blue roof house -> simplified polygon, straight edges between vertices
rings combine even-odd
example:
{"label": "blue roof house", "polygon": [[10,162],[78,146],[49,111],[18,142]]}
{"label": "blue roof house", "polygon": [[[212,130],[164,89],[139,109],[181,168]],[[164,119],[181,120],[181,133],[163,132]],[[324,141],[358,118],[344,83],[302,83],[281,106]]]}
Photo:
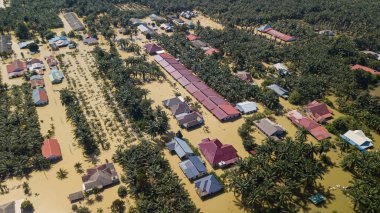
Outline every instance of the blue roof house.
{"label": "blue roof house", "polygon": [[204,198],[215,194],[222,191],[223,189],[223,185],[216,179],[214,175],[209,175],[207,176],[195,181],[195,186],[197,194],[202,198]]}
{"label": "blue roof house", "polygon": [[63,47],[68,46],[70,42],[69,41],[66,36],[55,36],[55,37],[49,40],[48,43],[51,45],[56,45],[58,47]]}
{"label": "blue roof house", "polygon": [[189,180],[194,180],[207,174],[207,170],[204,164],[204,163],[200,157],[201,156],[190,156],[188,160],[185,160],[179,163],[179,165],[182,170]]}
{"label": "blue roof house", "polygon": [[53,85],[54,84],[58,84],[62,82],[64,78],[62,71],[61,71],[54,69],[53,69],[49,75],[49,78]]}
{"label": "blue roof house", "polygon": [[289,96],[288,97],[289,93],[286,89],[285,89],[276,84],[272,84],[268,86],[267,87],[267,88],[272,90],[273,91],[281,97],[285,99],[287,99]]}
{"label": "blue roof house", "polygon": [[190,157],[188,156],[193,156],[194,154],[192,150],[188,144],[183,140],[177,137],[173,137],[175,138],[170,142],[166,144],[166,145],[170,152],[175,152],[181,160],[182,159]]}
{"label": "blue roof house", "polygon": [[43,106],[48,104],[48,98],[46,90],[43,88],[38,88],[33,90],[32,95],[33,101],[36,106]]}

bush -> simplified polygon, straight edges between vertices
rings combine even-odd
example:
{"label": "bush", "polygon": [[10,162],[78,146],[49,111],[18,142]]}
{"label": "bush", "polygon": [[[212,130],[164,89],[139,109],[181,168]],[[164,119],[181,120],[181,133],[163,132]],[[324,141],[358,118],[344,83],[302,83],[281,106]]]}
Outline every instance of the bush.
{"label": "bush", "polygon": [[28,200],[26,200],[22,202],[21,207],[22,212],[33,212],[34,210],[33,204]]}
{"label": "bush", "polygon": [[121,198],[125,198],[126,197],[128,192],[126,187],[124,186],[120,186],[118,189],[118,196]]}

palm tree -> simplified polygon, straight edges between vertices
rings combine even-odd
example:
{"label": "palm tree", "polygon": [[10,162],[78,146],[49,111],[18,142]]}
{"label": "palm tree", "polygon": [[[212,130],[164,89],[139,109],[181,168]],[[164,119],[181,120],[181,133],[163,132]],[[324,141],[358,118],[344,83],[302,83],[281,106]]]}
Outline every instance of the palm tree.
{"label": "palm tree", "polygon": [[308,130],[304,128],[298,128],[298,129],[296,133],[296,140],[300,142],[306,142],[307,138]]}
{"label": "palm tree", "polygon": [[84,172],[82,167],[82,163],[78,162],[74,164],[74,167],[77,173],[82,174]]}
{"label": "palm tree", "polygon": [[67,170],[60,168],[57,172],[57,178],[61,180],[65,179],[66,177],[67,179],[68,171]]}

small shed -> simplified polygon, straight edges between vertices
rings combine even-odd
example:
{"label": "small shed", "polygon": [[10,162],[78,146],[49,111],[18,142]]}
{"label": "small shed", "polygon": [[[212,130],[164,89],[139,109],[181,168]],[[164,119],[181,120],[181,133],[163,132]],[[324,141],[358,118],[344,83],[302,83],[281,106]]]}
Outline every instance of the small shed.
{"label": "small shed", "polygon": [[322,194],[318,193],[313,195],[308,198],[313,204],[317,205],[325,201],[326,199]]}

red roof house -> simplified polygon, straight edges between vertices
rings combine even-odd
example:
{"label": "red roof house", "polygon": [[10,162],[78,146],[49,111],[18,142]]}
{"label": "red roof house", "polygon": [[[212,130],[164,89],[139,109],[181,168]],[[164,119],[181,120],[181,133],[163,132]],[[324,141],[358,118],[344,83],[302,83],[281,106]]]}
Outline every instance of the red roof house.
{"label": "red roof house", "polygon": [[50,160],[58,160],[62,158],[62,156],[59,144],[57,140],[58,139],[48,139],[44,141],[42,147],[41,146],[42,154],[42,155],[46,158]]}
{"label": "red roof house", "polygon": [[198,39],[200,38],[196,35],[194,34],[190,34],[187,36],[186,37],[188,41],[193,41]]}
{"label": "red roof house", "polygon": [[291,120],[293,124],[300,128],[304,128],[308,130],[312,136],[313,135],[317,140],[322,140],[331,137],[331,135],[325,128],[314,121],[304,116],[297,110],[293,110],[289,112],[286,114],[287,118]]}
{"label": "red roof house", "polygon": [[27,67],[26,62],[20,60],[16,60],[6,66],[6,68],[8,73],[8,77],[11,78],[22,76],[25,71],[27,71]]}
{"label": "red roof house", "polygon": [[215,48],[211,48],[206,51],[205,52],[206,55],[214,55],[212,54],[217,53],[221,52],[217,49]]}
{"label": "red roof house", "polygon": [[147,44],[143,46],[145,47],[144,48],[147,53],[151,55],[158,54],[156,53],[164,50],[158,45],[156,44]]}
{"label": "red roof house", "polygon": [[50,68],[53,67],[59,66],[58,65],[58,61],[52,56],[50,56],[46,58],[46,60]]}
{"label": "red roof house", "polygon": [[309,116],[315,121],[319,123],[321,123],[325,121],[327,119],[332,117],[332,111],[328,109],[326,104],[318,102],[319,101],[314,101],[305,106],[305,109]]}
{"label": "red roof house", "polygon": [[202,140],[202,142],[198,145],[200,150],[209,163],[215,168],[216,167],[221,167],[230,165],[236,162],[238,159],[237,151],[232,145],[228,144],[224,144],[224,145],[217,139],[209,140],[211,139],[207,138]]}
{"label": "red roof house", "polygon": [[379,71],[372,69],[368,67],[356,64],[357,65],[352,66],[351,69],[352,70],[362,70],[366,72],[368,72],[372,74],[379,75],[380,73]]}
{"label": "red roof house", "polygon": [[228,119],[228,115],[222,110],[218,107],[215,108],[211,111],[214,116],[220,121],[223,121]]}
{"label": "red roof house", "polygon": [[229,117],[229,119],[232,119],[240,116],[240,112],[232,106],[228,104],[223,104],[225,105],[219,105],[219,108],[223,110]]}
{"label": "red roof house", "polygon": [[175,59],[175,57],[168,53],[163,53],[158,55],[163,59]]}

